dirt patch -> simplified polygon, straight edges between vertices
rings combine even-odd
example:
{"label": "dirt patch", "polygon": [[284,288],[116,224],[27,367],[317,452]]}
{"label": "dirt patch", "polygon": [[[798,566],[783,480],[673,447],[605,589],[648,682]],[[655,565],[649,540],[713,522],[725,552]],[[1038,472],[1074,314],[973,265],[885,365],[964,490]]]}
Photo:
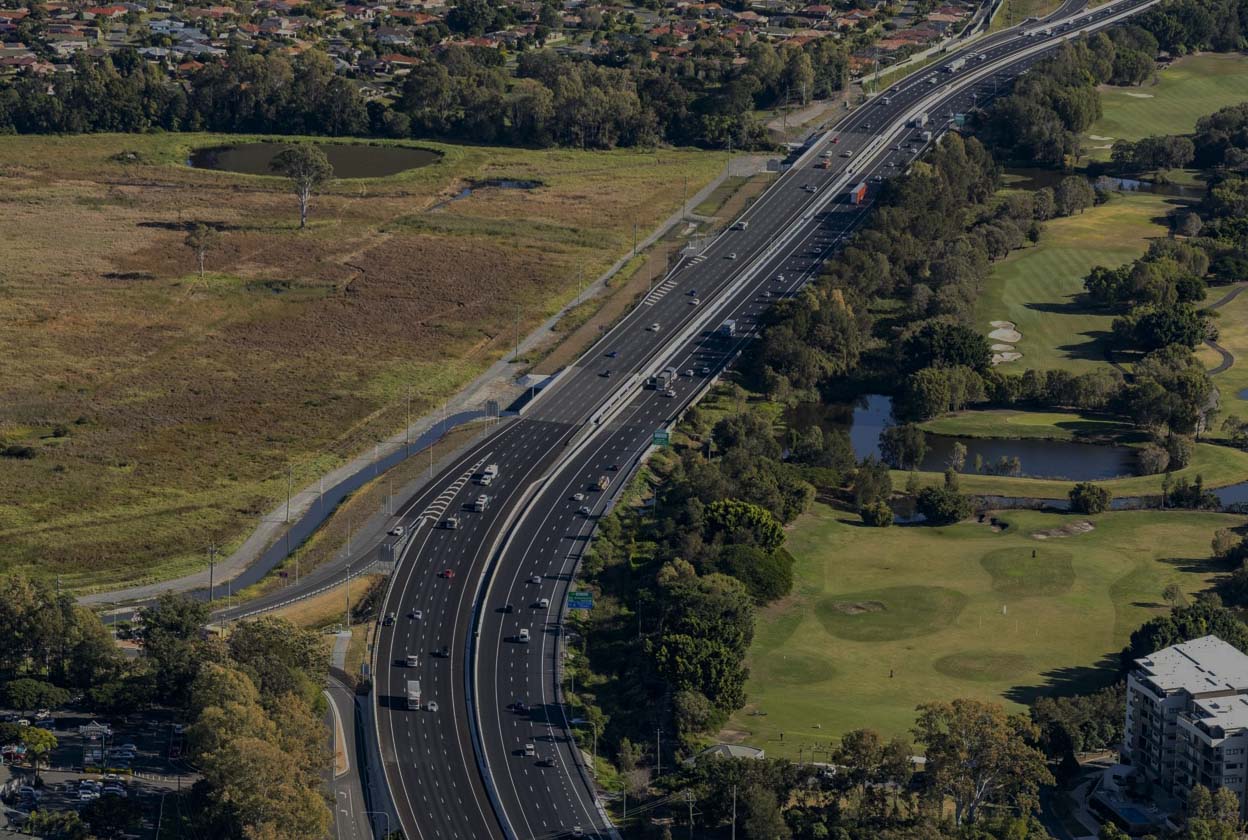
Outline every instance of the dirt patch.
{"label": "dirt patch", "polygon": [[1094,530],[1095,526],[1089,521],[1084,520],[1079,522],[1073,523],[1057,528],[1038,531],[1031,534],[1033,538],[1041,540],[1068,537],[1090,532]]}
{"label": "dirt patch", "polygon": [[848,601],[844,602],[833,602],[827,605],[828,610],[847,615],[859,615],[873,613],[884,612],[887,608],[885,604],[879,601]]}

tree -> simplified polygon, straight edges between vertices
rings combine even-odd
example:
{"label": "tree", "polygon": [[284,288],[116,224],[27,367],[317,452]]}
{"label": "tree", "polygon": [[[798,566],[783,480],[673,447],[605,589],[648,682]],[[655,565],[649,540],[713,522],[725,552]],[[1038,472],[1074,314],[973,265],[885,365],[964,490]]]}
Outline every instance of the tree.
{"label": "tree", "polygon": [[333,169],[323,150],[318,145],[300,145],[286,148],[275,156],[271,162],[270,167],[273,171],[288,178],[298,198],[300,211],[300,229],[305,228],[310,200],[313,193],[333,179]]}
{"label": "tree", "polygon": [[901,425],[891,426],[883,430],[880,435],[879,444],[882,459],[892,467],[905,470],[917,469],[922,463],[927,450],[926,434],[918,425],[911,423]]}
{"label": "tree", "polygon": [[1022,715],[1008,715],[1000,704],[968,699],[960,699],[945,703],[920,704],[914,730],[916,741],[923,746],[927,761],[922,776],[923,784],[932,794],[952,800],[956,825],[975,822],[983,807],[995,805],[1016,808],[1026,813],[1035,810],[1038,804],[1037,795],[1040,785],[1053,783],[1042,753],[1032,745],[1039,736],[1038,728]]}
{"label": "tree", "polygon": [[971,515],[970,501],[964,496],[951,488],[943,487],[927,487],[919,491],[916,498],[916,509],[924,516],[927,523],[933,525],[944,525],[953,524]]}
{"label": "tree", "polygon": [[57,748],[58,741],[55,735],[50,731],[39,727],[25,727],[25,731],[22,735],[22,744],[26,749],[37,778],[41,763]]}
{"label": "tree", "polygon": [[888,466],[870,454],[859,465],[855,473],[853,484],[854,503],[861,509],[876,502],[886,501],[892,494],[891,477]]}
{"label": "tree", "polygon": [[876,501],[862,507],[859,512],[865,525],[872,527],[888,527],[892,525],[894,520],[894,514],[890,506],[885,501]]}
{"label": "tree", "polygon": [[200,279],[204,279],[205,271],[205,261],[208,252],[216,247],[219,235],[216,229],[201,223],[196,223],[187,234],[183,243],[191,250],[196,257]]}
{"label": "tree", "polygon": [[70,692],[46,682],[29,678],[20,678],[7,683],[3,689],[3,695],[8,706],[23,712],[28,712],[44,708],[53,709],[64,705],[69,701]]}
{"label": "tree", "polygon": [[721,534],[726,542],[743,545],[755,545],[767,551],[775,551],[784,541],[783,527],[768,510],[758,505],[734,499],[714,501],[707,506],[704,521],[708,539]]}
{"label": "tree", "polygon": [[724,548],[716,561],[716,569],[743,582],[753,598],[761,604],[769,602],[789,594],[793,584],[792,559],[784,550],[767,551],[757,546],[745,545],[731,545]]}
{"label": "tree", "polygon": [[1067,176],[1059,183],[1055,193],[1055,200],[1058,215],[1069,216],[1077,212],[1081,212],[1095,203],[1096,197],[1095,191],[1087,179],[1081,176]]}
{"label": "tree", "polygon": [[1177,584],[1171,583],[1163,588],[1162,595],[1164,601],[1173,608],[1182,605],[1185,601],[1185,597],[1181,587]]}
{"label": "tree", "polygon": [[968,367],[977,371],[987,370],[991,361],[991,355],[986,338],[980,333],[966,326],[937,321],[928,323],[906,340],[903,351],[911,371],[929,367]]}
{"label": "tree", "polygon": [[1241,651],[1248,652],[1248,629],[1232,612],[1213,599],[1199,596],[1192,604],[1176,607],[1168,614],[1151,619],[1132,633],[1128,644],[1121,654],[1121,666],[1125,671],[1131,667],[1135,660],[1146,657],[1164,648],[1207,635],[1215,635]]}
{"label": "tree", "polygon": [[114,795],[105,795],[84,806],[80,813],[82,818],[97,836],[107,838],[125,833],[141,825],[143,813],[141,806],[134,800]]}
{"label": "tree", "polygon": [[912,750],[908,741],[898,737],[886,743],[876,731],[868,729],[859,729],[846,733],[834,754],[834,763],[844,768],[845,781],[858,789],[860,812],[870,786],[892,784],[904,787],[912,775]]}
{"label": "tree", "polygon": [[967,449],[966,445],[959,441],[955,441],[951,448],[950,454],[947,460],[947,466],[957,472],[962,472],[965,468],[967,453]]}
{"label": "tree", "polygon": [[145,654],[152,666],[157,690],[163,701],[175,706],[184,706],[203,659],[206,645],[199,640],[202,629],[207,622],[209,613],[208,604],[180,594],[164,593],[142,613],[143,627],[137,632]]}
{"label": "tree", "polygon": [[759,840],[788,840],[792,835],[781,813],[775,793],[763,787],[750,786],[742,790],[740,800],[744,816],[743,827],[745,836]]}
{"label": "tree", "polygon": [[1080,482],[1070,489],[1068,494],[1072,511],[1085,514],[1096,514],[1101,513],[1108,509],[1112,500],[1112,492],[1105,488],[1088,482]]}

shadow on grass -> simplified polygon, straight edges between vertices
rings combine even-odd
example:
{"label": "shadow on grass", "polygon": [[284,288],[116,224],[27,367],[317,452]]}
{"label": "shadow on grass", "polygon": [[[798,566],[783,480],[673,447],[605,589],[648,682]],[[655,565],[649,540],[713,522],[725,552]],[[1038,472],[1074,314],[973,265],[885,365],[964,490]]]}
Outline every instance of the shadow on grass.
{"label": "shadow on grass", "polygon": [[1105,654],[1095,665],[1057,668],[1041,674],[1044,683],[1036,685],[1022,685],[1011,687],[1004,692],[1004,696],[1011,701],[1030,706],[1040,697],[1061,697],[1094,692],[1114,682],[1119,676],[1119,658],[1117,652],[1110,654]]}

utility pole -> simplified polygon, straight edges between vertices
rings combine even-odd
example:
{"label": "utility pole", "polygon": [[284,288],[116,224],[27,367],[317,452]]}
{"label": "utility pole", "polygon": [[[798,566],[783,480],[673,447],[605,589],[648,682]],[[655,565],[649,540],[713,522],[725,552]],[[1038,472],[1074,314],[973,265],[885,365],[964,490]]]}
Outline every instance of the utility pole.
{"label": "utility pole", "polygon": [[686,797],[688,808],[689,830],[688,837],[692,840],[693,834],[693,811],[694,799],[692,790],[686,790]]}
{"label": "utility pole", "polygon": [[389,479],[388,493],[386,505],[387,515],[392,515],[394,511],[393,502],[394,491],[393,484],[393,475]]}
{"label": "utility pole", "polygon": [[636,221],[634,221],[633,226],[633,257],[636,257],[637,253],[638,243],[638,226]]}
{"label": "utility pole", "polygon": [[348,519],[347,528],[347,535],[346,552],[349,559],[351,552],[352,520]]}
{"label": "utility pole", "polygon": [[661,728],[656,726],[656,764],[655,777],[658,778],[661,774]]}
{"label": "utility pole", "polygon": [[407,390],[406,399],[406,412],[405,435],[405,453],[410,454],[410,441],[411,419],[411,389],[409,385]]}
{"label": "utility pole", "polygon": [[378,471],[379,465],[379,443],[375,442],[374,447],[374,474],[376,475]]}
{"label": "utility pole", "polygon": [[288,465],[288,482],[286,503],[285,520],[288,524],[290,521],[290,505],[293,480],[293,465]]}
{"label": "utility pole", "polygon": [[[350,598],[350,591],[351,569],[349,562],[347,566],[346,587],[344,625],[349,631],[350,627],[350,607],[351,603]],[[734,831],[735,829],[735,797],[734,799]],[[735,787],[734,789],[734,798],[735,796]]]}
{"label": "utility pole", "polygon": [[[212,603],[214,594],[215,559],[215,544],[210,544],[209,550],[210,564],[209,600],[210,605]],[[58,577],[58,596],[59,594],[59,575]]]}

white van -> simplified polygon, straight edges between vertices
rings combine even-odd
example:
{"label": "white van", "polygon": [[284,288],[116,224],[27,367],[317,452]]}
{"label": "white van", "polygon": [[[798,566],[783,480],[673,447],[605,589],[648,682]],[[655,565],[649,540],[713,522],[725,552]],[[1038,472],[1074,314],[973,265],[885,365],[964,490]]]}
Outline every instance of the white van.
{"label": "white van", "polygon": [[521,628],[518,635],[518,641],[522,643],[529,643],[530,639],[530,634],[528,628]]}

